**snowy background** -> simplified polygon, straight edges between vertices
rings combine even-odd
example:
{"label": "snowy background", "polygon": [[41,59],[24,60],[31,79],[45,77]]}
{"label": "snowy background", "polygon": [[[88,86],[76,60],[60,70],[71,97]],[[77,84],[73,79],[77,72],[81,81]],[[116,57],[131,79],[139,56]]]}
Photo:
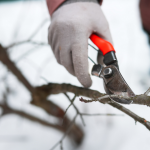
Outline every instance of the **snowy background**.
{"label": "snowy background", "polygon": [[[143,32],[140,20],[139,9],[139,0],[104,0],[102,8],[108,20],[113,38],[121,72],[127,82],[135,93],[138,94],[144,93],[150,85],[150,78],[149,74],[150,64],[150,51],[146,34]],[[100,116],[94,117],[84,117],[86,124],[84,128],[79,117],[76,122],[81,126],[85,133],[85,137],[82,143],[79,147],[74,147],[67,137],[64,141],[64,150],[121,150],[146,150],[150,149],[150,133],[144,126],[138,123],[136,126],[134,120],[126,115],[122,117],[117,116],[113,117]],[[35,86],[45,84],[45,82],[41,77],[46,78],[49,82],[64,83],[70,83],[74,85],[81,86],[77,79],[68,73],[63,66],[60,66],[56,61],[49,46],[36,46],[29,44],[26,44],[17,46],[9,50],[11,58],[17,65],[30,82]],[[27,120],[16,115],[8,115],[0,118],[0,150],[48,150],[62,137],[62,133],[55,130]],[[0,3],[0,42],[4,47],[14,42],[26,40],[45,19],[49,19],[48,11],[44,0],[42,1],[25,1],[6,3]],[[23,87],[13,75],[0,63],[0,79],[6,76],[7,78],[7,83],[14,91],[9,97],[9,103],[12,107],[32,113],[34,115],[46,120],[54,118],[48,116],[41,110],[29,105],[31,97],[27,90]],[[112,113],[121,114],[123,113],[107,105],[96,103],[85,104],[80,102],[77,97],[75,103],[81,112],[90,113]],[[130,105],[125,107],[127,107],[140,116],[150,120],[150,108],[145,106]],[[50,21],[47,21],[37,34],[34,39],[41,42],[47,42],[47,31]],[[69,104],[66,98],[61,94],[49,97],[54,101],[53,102],[61,106],[64,110]],[[92,89],[98,90],[104,92],[101,80],[95,77],[92,77],[93,81]],[[5,84],[0,81],[0,100],[5,89]],[[96,61],[96,52],[89,47],[89,55]],[[75,112],[72,107],[67,113],[70,118],[74,118]],[[55,150],[60,150],[59,145]],[[31,53],[27,53],[30,49]],[[73,97],[73,93],[69,95]],[[89,62],[91,67],[93,65]]]}

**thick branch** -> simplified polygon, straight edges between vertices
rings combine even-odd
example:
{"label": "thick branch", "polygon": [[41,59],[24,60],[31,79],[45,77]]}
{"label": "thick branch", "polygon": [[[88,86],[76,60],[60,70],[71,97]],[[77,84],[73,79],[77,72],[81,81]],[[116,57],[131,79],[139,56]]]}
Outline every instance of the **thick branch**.
{"label": "thick branch", "polygon": [[[99,97],[105,96],[106,94],[101,93],[95,90],[88,89],[80,87],[74,86],[70,84],[63,84],[49,83],[48,85],[44,85],[36,88],[37,91],[43,91],[43,94],[44,92],[46,96],[47,96],[51,94],[57,94],[61,93],[70,92],[76,94],[78,96],[83,96],[88,97],[94,99],[98,98]],[[133,104],[145,105],[150,106],[150,96],[147,96],[143,94],[141,95],[137,95],[132,99],[133,101],[132,105]],[[104,103],[108,103],[108,101],[111,101],[109,100],[111,99],[107,98],[102,101]]]}
{"label": "thick branch", "polygon": [[22,111],[17,110],[13,109],[6,105],[2,104],[0,104],[0,106],[3,110],[3,111],[2,115],[15,114],[25,118],[31,121],[39,123],[45,126],[51,127],[63,132],[65,132],[65,129],[61,126],[56,124],[52,124],[43,120],[40,119],[36,117]]}
{"label": "thick branch", "polygon": [[[25,112],[18,110],[13,109],[8,106],[4,104],[0,104],[0,106],[3,110],[3,111],[2,115],[15,114],[25,118],[31,121],[39,123],[45,126],[51,127],[58,130],[62,132],[66,135],[66,130],[68,134],[68,128],[70,126],[70,122],[71,121],[67,120],[67,125],[65,121],[65,125],[63,126],[60,124],[53,124],[40,119]],[[84,135],[82,131],[81,132],[80,128],[76,127],[78,126],[73,123],[72,129],[70,133],[68,135],[70,136],[70,138],[74,139],[74,140],[76,143],[77,144],[81,143]],[[72,120],[71,123],[72,125]]]}
{"label": "thick branch", "polygon": [[[103,94],[97,91],[83,88],[75,86],[73,86],[69,84],[59,84],[49,83],[51,84],[40,86],[42,87],[37,87],[36,90],[45,91],[46,96],[47,94],[57,94],[62,93],[69,92],[73,93],[77,95],[89,97],[93,99],[99,99],[97,98],[102,97],[105,99],[101,99],[100,102],[105,104],[106,103],[107,103],[112,106],[125,113],[134,119],[134,120],[139,122],[145,126],[146,126],[146,128],[150,130],[150,122],[146,121],[145,119],[140,117],[131,111],[127,109],[121,105],[117,103],[112,103],[110,99],[109,98],[105,98],[108,96],[104,96],[107,94]],[[143,94],[144,95],[138,95],[133,98],[133,104],[138,104],[145,105],[149,106],[150,104],[150,97]]]}

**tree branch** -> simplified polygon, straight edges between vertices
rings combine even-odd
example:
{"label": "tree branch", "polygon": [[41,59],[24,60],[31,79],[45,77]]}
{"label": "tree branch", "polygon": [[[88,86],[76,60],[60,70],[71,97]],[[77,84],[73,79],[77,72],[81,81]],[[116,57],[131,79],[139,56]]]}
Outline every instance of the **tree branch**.
{"label": "tree branch", "polygon": [[45,46],[43,45],[48,46],[48,43],[41,42],[30,40],[24,40],[22,41],[16,42],[12,44],[5,48],[7,49],[12,48],[12,47],[24,44],[29,43],[31,44]]}
{"label": "tree branch", "polygon": [[[83,96],[88,97],[92,99],[96,99],[100,97],[106,96],[106,94],[102,93],[101,93],[98,91],[85,88],[79,87],[69,84],[64,84],[66,83],[60,84],[54,83],[50,83],[46,85],[43,85],[38,87],[37,86],[35,90],[39,91],[43,91],[44,95],[56,94],[70,92],[76,94],[78,96]],[[150,96],[147,96],[143,94],[139,95],[136,95],[136,96],[132,98],[133,102],[132,104],[134,104],[145,105],[150,106]],[[109,103],[110,101],[110,99],[108,98],[106,98],[101,101],[103,103]]]}
{"label": "tree branch", "polygon": [[62,143],[67,134],[69,134],[70,131],[73,126],[78,115],[77,113],[71,122],[67,130],[64,134],[60,140],[61,141],[59,141],[49,150],[54,150],[60,143],[60,149],[63,150],[63,148]]}
{"label": "tree branch", "polygon": [[24,86],[32,93],[34,89],[32,86],[26,79],[21,72],[10,59],[5,48],[3,48],[0,44],[0,61],[13,73]]}
{"label": "tree branch", "polygon": [[69,96],[68,97],[67,93],[64,93],[64,94],[68,99],[71,103],[70,106],[71,106],[72,104],[75,109],[78,115],[80,115],[81,120],[84,126],[85,126],[85,122],[82,115],[79,111],[77,107],[76,107],[74,103],[73,103],[76,97],[76,94],[73,99],[72,101]]}
{"label": "tree branch", "polygon": [[[117,103],[113,102],[110,100],[108,95],[100,93],[100,92],[93,90],[79,87],[68,84],[61,84],[49,83],[48,85],[44,85],[36,88],[36,90],[45,91],[45,94],[49,95],[52,94],[57,94],[61,93],[70,92],[75,94],[79,96],[85,96],[96,100],[101,97],[104,98],[99,101],[104,104],[106,103],[112,106],[125,113],[129,116],[133,118],[135,120],[139,122],[145,126],[146,128],[150,130],[150,122],[146,121],[146,119],[140,117],[131,111],[121,105]],[[132,99],[133,101],[132,105],[133,104],[137,104],[150,106],[150,96],[147,96],[143,94],[141,95],[137,95]]]}
{"label": "tree branch", "polygon": [[49,19],[45,19],[36,29],[31,35],[28,39],[24,40],[25,41],[16,42],[6,47],[6,49],[8,49],[14,46],[20,45],[21,44],[28,43],[28,42],[33,44],[44,45],[49,45],[47,43],[37,42],[32,41],[31,38],[32,40],[34,36],[35,38],[35,36],[40,30],[44,24],[48,21],[49,21]]}
{"label": "tree branch", "polygon": [[[58,106],[50,101],[47,100],[47,95],[45,95],[45,92],[41,91],[37,91],[28,81],[23,75],[21,72],[10,59],[6,49],[0,45],[0,61],[14,74],[23,85],[27,88],[30,93],[32,97],[31,105],[32,104],[42,108],[49,114],[59,118],[60,119],[62,119],[64,114],[64,111]],[[70,131],[70,135],[72,138],[76,143],[77,144],[81,143],[81,142],[83,138],[84,134],[80,127],[76,125],[74,125],[71,132]],[[64,121],[64,125],[63,126],[66,131],[68,127],[70,121],[67,117]]]}
{"label": "tree branch", "polygon": [[25,112],[18,110],[13,109],[7,105],[5,104],[0,104],[0,106],[3,110],[2,116],[11,114],[15,114],[25,118],[31,121],[39,123],[45,126],[51,127],[56,129],[62,132],[65,132],[65,128],[64,128],[61,126],[56,124],[52,124],[43,120],[40,119]]}
{"label": "tree branch", "polygon": [[147,97],[150,92],[150,88],[144,93]]}
{"label": "tree branch", "polygon": [[137,122],[141,123],[142,124],[149,130],[150,130],[150,122],[145,119],[140,117],[128,109],[121,105],[117,103],[112,103],[108,104],[118,109],[126,114],[132,118]]}

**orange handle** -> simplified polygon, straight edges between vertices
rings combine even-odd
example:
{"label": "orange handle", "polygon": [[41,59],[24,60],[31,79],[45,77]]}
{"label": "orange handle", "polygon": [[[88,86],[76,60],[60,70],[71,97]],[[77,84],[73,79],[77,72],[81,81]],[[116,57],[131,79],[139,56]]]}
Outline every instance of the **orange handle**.
{"label": "orange handle", "polygon": [[90,37],[91,41],[102,51],[103,55],[107,54],[109,52],[114,51],[115,52],[113,45],[109,42],[101,38],[94,34],[93,33]]}

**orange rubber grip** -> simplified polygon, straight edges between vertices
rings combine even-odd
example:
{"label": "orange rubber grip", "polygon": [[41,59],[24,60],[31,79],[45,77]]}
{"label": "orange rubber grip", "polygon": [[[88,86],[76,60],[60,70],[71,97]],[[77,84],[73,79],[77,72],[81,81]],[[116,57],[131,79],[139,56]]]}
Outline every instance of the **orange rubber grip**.
{"label": "orange rubber grip", "polygon": [[102,51],[103,55],[107,54],[109,52],[114,51],[115,52],[113,45],[109,42],[101,38],[94,34],[93,33],[90,37],[91,41]]}

